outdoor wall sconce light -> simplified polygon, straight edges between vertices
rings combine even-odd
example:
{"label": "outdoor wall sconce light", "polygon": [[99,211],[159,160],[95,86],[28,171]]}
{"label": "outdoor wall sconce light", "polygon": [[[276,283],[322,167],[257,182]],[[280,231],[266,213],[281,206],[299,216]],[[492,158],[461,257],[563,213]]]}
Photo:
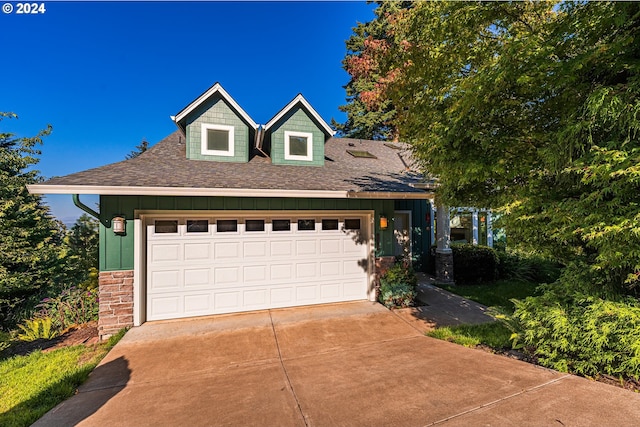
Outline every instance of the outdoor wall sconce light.
{"label": "outdoor wall sconce light", "polygon": [[380,215],[380,229],[382,230],[386,230],[388,227],[388,220],[386,216],[384,215]]}
{"label": "outdoor wall sconce light", "polygon": [[112,219],[112,225],[114,234],[124,234],[126,230],[126,223],[124,218],[120,216],[117,216]]}

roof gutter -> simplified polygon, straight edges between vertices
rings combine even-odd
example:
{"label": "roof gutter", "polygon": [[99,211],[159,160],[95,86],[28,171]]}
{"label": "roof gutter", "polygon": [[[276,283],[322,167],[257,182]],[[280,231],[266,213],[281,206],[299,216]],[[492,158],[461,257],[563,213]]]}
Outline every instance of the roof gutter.
{"label": "roof gutter", "polygon": [[122,195],[176,196],[197,196],[220,197],[270,197],[293,198],[330,198],[343,199],[347,198],[372,199],[430,199],[430,194],[424,191],[406,192],[391,192],[331,190],[293,190],[271,189],[245,189],[223,188],[187,188],[167,187],[105,186],[69,185],[51,185],[33,184],[27,186],[30,193],[35,194],[74,194],[77,198],[77,194]]}
{"label": "roof gutter", "polygon": [[87,206],[80,201],[79,194],[73,194],[72,196],[75,207],[76,206],[85,212],[99,220],[100,215],[98,213]]}

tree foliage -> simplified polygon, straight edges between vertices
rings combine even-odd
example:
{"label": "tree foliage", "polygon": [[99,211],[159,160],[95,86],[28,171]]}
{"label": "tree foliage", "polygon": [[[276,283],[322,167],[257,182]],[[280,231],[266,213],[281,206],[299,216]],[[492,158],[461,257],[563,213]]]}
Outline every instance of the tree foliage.
{"label": "tree foliage", "polygon": [[410,7],[411,3],[407,1],[393,2],[384,2],[380,1],[375,11],[376,19],[366,23],[359,23],[353,30],[353,34],[346,42],[347,53],[342,66],[351,76],[350,80],[345,87],[347,103],[339,107],[340,111],[347,113],[347,119],[345,123],[331,122],[337,131],[346,137],[377,140],[397,140],[397,131],[393,121],[396,115],[395,107],[389,99],[382,100],[374,106],[365,104],[367,94],[373,92],[384,76],[378,73],[375,67],[377,63],[366,55],[371,51],[371,45],[378,45],[382,39],[389,45],[393,45],[393,40],[390,36],[388,17],[399,10]]}
{"label": "tree foliage", "polygon": [[[0,325],[12,321],[13,309],[26,298],[56,283],[64,269],[61,260],[66,256],[60,245],[64,235],[64,226],[51,217],[48,207],[44,205],[40,196],[29,194],[26,185],[39,182],[38,172],[31,167],[39,161],[36,156],[40,154],[37,146],[42,143],[42,138],[51,132],[50,126],[34,137],[17,137],[11,133],[0,131]],[[0,113],[0,120],[18,117],[11,113]]]}
{"label": "tree foliage", "polygon": [[640,285],[640,3],[571,2],[417,2],[410,8],[402,8],[375,19],[385,23],[384,35],[364,43],[357,60],[367,65],[360,72],[349,71],[359,81],[359,98],[371,112],[390,104],[396,107],[394,122],[402,139],[412,144],[414,152],[426,171],[439,177],[439,198],[451,205],[492,207],[502,213],[502,225],[507,228],[510,244],[519,244],[532,251],[549,254],[567,264],[579,262],[589,270],[591,283],[599,287],[629,291]]}
{"label": "tree foliage", "polygon": [[67,233],[65,241],[68,248],[70,269],[73,271],[78,282],[84,282],[90,279],[94,279],[99,265],[99,223],[97,219],[93,218],[86,214],[82,214]]}
{"label": "tree foliage", "polygon": [[149,142],[144,139],[143,139],[139,145],[137,145],[135,149],[125,156],[125,159],[132,159],[137,157],[149,149]]}

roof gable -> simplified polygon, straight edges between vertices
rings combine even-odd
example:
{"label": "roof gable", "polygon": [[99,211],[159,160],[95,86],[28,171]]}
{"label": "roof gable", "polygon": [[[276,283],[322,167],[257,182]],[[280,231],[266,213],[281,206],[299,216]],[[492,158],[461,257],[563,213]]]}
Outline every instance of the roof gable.
{"label": "roof gable", "polygon": [[316,111],[301,94],[299,94],[290,102],[265,125],[265,131],[268,131],[288,113],[298,105],[301,105],[307,112],[320,126],[321,130],[327,134],[327,136],[333,136],[335,133]]}
{"label": "roof gable", "polygon": [[171,117],[181,130],[185,131],[185,127],[184,122],[187,116],[212,97],[217,94],[229,104],[247,124],[254,129],[258,129],[258,125],[222,87],[217,81],[215,84],[175,115]]}

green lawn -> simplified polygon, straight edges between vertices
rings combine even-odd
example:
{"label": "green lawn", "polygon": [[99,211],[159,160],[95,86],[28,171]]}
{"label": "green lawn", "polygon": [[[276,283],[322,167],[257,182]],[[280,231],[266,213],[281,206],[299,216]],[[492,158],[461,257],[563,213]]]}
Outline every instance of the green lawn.
{"label": "green lawn", "polygon": [[[535,294],[538,284],[526,281],[510,280],[501,280],[488,284],[461,286],[447,286],[439,285],[444,289],[487,306],[492,307],[511,314],[514,309],[513,303],[509,299],[522,299]],[[470,347],[475,347],[481,344],[497,349],[511,348],[510,337],[512,333],[503,323],[499,322],[477,325],[464,325],[438,328],[426,335]]]}
{"label": "green lawn", "polygon": [[29,426],[53,407],[74,394],[77,387],[85,381],[90,373],[99,362],[123,335],[124,331],[104,342],[93,346],[86,346],[82,345],[67,347],[45,353],[37,351],[25,356],[14,356],[0,361],[0,425],[8,427],[19,426]]}
{"label": "green lawn", "polygon": [[506,326],[499,322],[494,322],[477,325],[462,325],[450,327],[440,327],[428,333],[428,336],[456,343],[468,347],[475,347],[481,344],[497,349],[511,348],[510,340],[511,332]]}
{"label": "green lawn", "polygon": [[532,282],[517,280],[501,280],[487,284],[483,284],[462,286],[455,286],[437,285],[448,291],[480,303],[486,306],[501,308],[509,312],[513,312],[514,307],[510,299],[523,299],[534,294],[538,284]]}

